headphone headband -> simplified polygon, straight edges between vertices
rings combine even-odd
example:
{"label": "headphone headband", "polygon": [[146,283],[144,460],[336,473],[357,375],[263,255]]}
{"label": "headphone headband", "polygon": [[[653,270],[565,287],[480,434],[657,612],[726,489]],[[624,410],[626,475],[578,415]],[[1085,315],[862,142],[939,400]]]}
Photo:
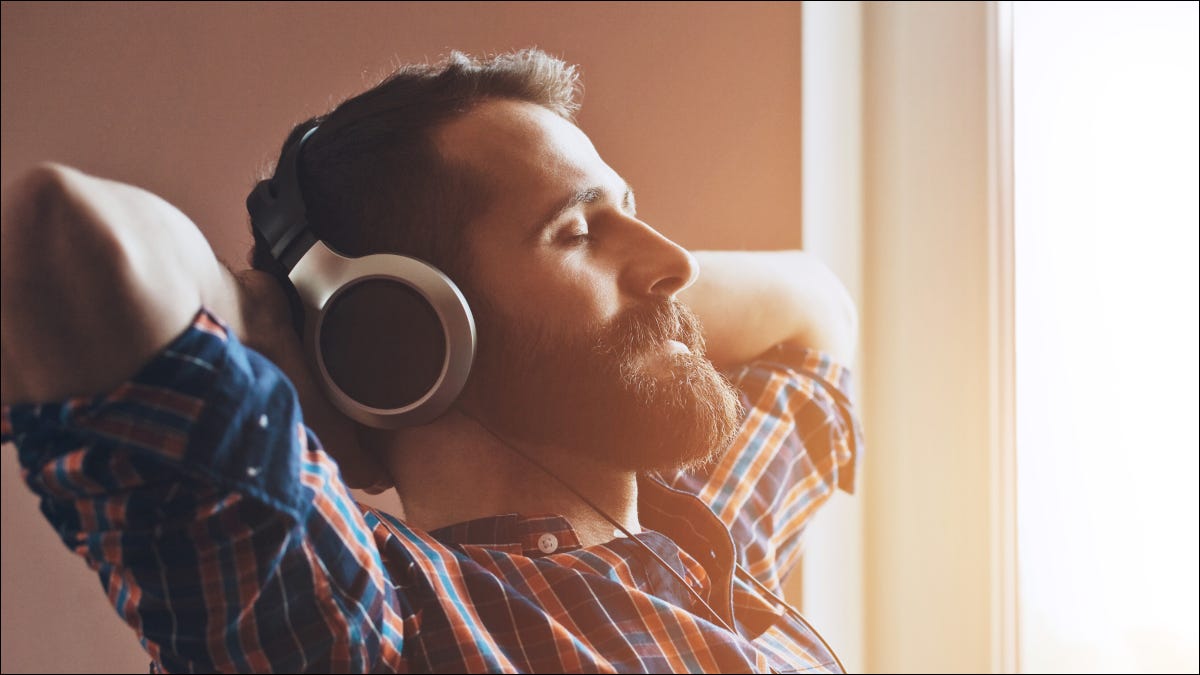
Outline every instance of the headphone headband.
{"label": "headphone headband", "polygon": [[269,250],[271,271],[278,277],[293,304],[293,314],[319,383],[328,399],[352,420],[381,429],[428,423],[448,409],[462,390],[472,366],[475,349],[474,320],[466,300],[453,281],[430,264],[407,256],[380,253],[351,258],[340,254],[316,238],[309,225],[299,178],[299,159],[305,142],[317,131],[315,124],[284,149],[272,177],[257,184],[246,200],[257,245]]}
{"label": "headphone headband", "polygon": [[296,264],[317,240],[309,228],[303,196],[300,191],[298,169],[300,154],[305,143],[320,126],[315,124],[303,134],[299,140],[284,150],[271,178],[259,182],[249,195],[246,204],[251,217],[251,226],[269,246],[271,256],[283,266],[285,274],[290,273]]}

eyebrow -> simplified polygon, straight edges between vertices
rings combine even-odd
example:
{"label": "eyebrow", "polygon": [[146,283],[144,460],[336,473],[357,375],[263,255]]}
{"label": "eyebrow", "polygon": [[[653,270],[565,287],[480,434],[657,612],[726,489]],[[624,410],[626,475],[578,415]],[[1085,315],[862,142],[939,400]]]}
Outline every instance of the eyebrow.
{"label": "eyebrow", "polygon": [[[607,191],[598,185],[577,190],[557,205],[548,216],[540,220],[538,225],[531,232],[531,236],[535,236],[551,226],[568,211],[581,204],[592,204],[599,200]],[[622,208],[632,212],[636,212],[636,200],[632,186],[626,183],[622,201]]]}

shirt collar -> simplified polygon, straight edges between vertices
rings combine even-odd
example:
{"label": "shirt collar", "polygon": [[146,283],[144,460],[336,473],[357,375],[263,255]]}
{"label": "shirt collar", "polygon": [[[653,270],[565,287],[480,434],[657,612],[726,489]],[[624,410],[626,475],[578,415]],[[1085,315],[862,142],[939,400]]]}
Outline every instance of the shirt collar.
{"label": "shirt collar", "polygon": [[712,583],[709,600],[710,605],[728,622],[732,622],[732,595],[733,573],[736,563],[736,551],[731,534],[726,526],[703,501],[693,494],[672,488],[658,475],[639,475],[639,518],[643,526],[660,532],[669,537],[704,567]]}
{"label": "shirt collar", "polygon": [[[666,536],[704,566],[712,585],[710,599],[714,608],[727,619],[732,615],[732,579],[735,562],[735,549],[728,529],[703,501],[694,495],[670,487],[657,475],[639,475],[639,519],[644,528],[656,531]],[[567,519],[561,515],[545,514],[526,516],[514,513],[481,518],[462,522],[434,530],[429,534],[446,545],[463,544],[481,546],[511,554],[533,557],[575,551],[581,548],[578,535]]]}
{"label": "shirt collar", "polygon": [[454,524],[434,530],[430,533],[434,538],[447,545],[463,544],[482,546],[513,554],[535,557],[577,550],[581,547],[577,533],[566,518],[558,515],[544,514],[525,516],[516,513],[481,518]]}

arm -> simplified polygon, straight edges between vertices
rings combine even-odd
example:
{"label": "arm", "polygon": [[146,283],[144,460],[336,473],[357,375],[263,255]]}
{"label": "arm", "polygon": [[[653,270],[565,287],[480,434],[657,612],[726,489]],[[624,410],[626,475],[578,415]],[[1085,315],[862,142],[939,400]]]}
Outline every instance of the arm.
{"label": "arm", "polygon": [[214,309],[239,333],[243,331],[236,287],[216,260],[202,235],[182,213],[151,193],[130,186],[95,178],[60,165],[43,165],[26,174],[9,192],[2,225],[3,249],[0,264],[3,361],[0,396],[5,403],[55,400],[104,392],[122,382],[187,326],[202,303]]}
{"label": "arm", "polygon": [[[181,213],[147,192],[49,165],[31,172],[12,193],[3,226],[3,304],[5,401],[2,418],[3,441],[15,441],[27,485],[40,497],[42,511],[67,547],[82,556],[98,574],[117,613],[138,632],[151,656],[167,670],[266,670],[334,672],[375,669],[382,659],[398,660],[406,606],[390,584],[372,536],[330,460],[305,432],[292,384],[272,361],[243,347],[236,333],[267,338],[273,281],[253,274],[239,279],[218,264],[200,233]],[[203,304],[225,314],[234,332],[198,308]],[[81,397],[66,402],[30,404],[69,396]]]}
{"label": "arm", "polygon": [[300,342],[292,331],[287,302],[277,283],[265,273],[249,270],[234,274],[219,263],[203,235],[183,213],[159,197],[139,188],[94,177],[64,166],[47,164],[30,171],[8,192],[2,228],[0,343],[0,401],[9,403],[50,401],[105,392],[125,381],[187,326],[202,305],[221,317],[245,344],[266,356],[285,372],[297,391],[307,423],[343,464],[345,481],[358,488],[386,480],[386,475],[359,446],[355,425],[328,402],[309,373]]}
{"label": "arm", "polygon": [[702,319],[712,360],[727,369],[747,363],[777,345],[786,349],[739,372],[736,381],[749,411],[740,433],[718,463],[698,472],[676,474],[673,485],[697,495],[727,524],[738,548],[739,562],[763,583],[777,589],[800,555],[802,535],[818,508],[839,488],[852,492],[862,442],[861,429],[849,401],[849,373],[844,367],[854,355],[857,315],[848,293],[835,276],[818,260],[800,251],[776,252],[703,252],[695,254],[700,264],[699,280],[680,296]]}
{"label": "arm", "polygon": [[726,368],[747,362],[776,345],[788,344],[822,350],[847,366],[853,360],[857,337],[857,313],[849,293],[833,273],[816,258],[802,251],[754,252],[726,251],[703,251],[694,253],[700,267],[698,281],[680,294],[680,300],[693,309],[703,322],[709,357],[719,366]]}

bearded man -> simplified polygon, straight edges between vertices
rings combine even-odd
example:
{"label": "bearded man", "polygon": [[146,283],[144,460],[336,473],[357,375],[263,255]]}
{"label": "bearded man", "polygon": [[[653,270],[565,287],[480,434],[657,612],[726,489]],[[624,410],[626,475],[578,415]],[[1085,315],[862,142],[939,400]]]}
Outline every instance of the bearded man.
{"label": "bearded man", "polygon": [[[855,312],[844,289],[822,264],[801,253],[688,252],[638,218],[633,191],[574,123],[579,82],[574,67],[531,49],[480,61],[456,53],[440,64],[403,67],[385,82],[294,128],[285,143],[314,236],[347,257],[392,253],[425,260],[454,280],[475,318],[479,347],[463,390],[436,420],[397,429],[364,427],[333,405],[318,385],[299,336],[297,298],[257,230],[252,269],[235,274],[222,266],[188,218],[149,192],[47,164],[13,187],[3,227],[3,425],[51,522],[99,574],[118,613],[137,631],[156,668],[164,671],[713,672],[841,670],[835,655],[800,614],[779,599],[782,579],[797,561],[803,527],[837,487],[852,489],[859,439],[844,370],[855,348]],[[347,487],[397,490],[401,512],[389,513],[354,502]],[[361,331],[388,319],[365,314]],[[403,357],[377,364],[385,373]]]}

